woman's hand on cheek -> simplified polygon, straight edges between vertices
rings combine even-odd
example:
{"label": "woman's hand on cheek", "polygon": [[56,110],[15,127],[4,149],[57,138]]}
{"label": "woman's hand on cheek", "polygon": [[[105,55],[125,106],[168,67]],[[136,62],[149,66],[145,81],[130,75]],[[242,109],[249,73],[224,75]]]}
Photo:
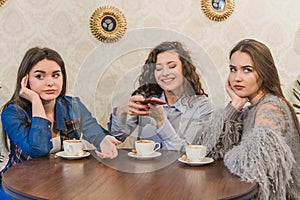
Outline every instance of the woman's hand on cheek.
{"label": "woman's hand on cheek", "polygon": [[40,99],[39,95],[35,92],[27,87],[28,81],[29,81],[29,77],[28,74],[22,78],[21,84],[21,88],[19,94],[22,97],[30,101],[31,102],[33,102],[34,99]]}
{"label": "woman's hand on cheek", "polygon": [[232,88],[230,84],[229,80],[227,80],[226,85],[226,90],[232,101],[231,103],[233,107],[234,107],[238,110],[241,111],[246,103],[248,102],[248,98],[243,98],[237,95]]}

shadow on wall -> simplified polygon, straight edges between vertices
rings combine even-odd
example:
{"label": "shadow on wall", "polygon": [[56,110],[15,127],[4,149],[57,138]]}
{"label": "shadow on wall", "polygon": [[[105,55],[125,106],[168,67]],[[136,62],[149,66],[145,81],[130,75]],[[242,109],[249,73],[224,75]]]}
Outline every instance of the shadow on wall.
{"label": "shadow on wall", "polygon": [[0,171],[4,166],[5,168],[6,162],[7,164],[9,152],[6,150],[5,145],[4,138],[2,134],[2,125],[0,125]]}
{"label": "shadow on wall", "polygon": [[[4,138],[2,134],[2,125],[0,122],[0,170],[5,166],[8,160],[8,156],[9,152],[7,151],[5,147]],[[10,97],[10,93],[7,87],[2,84],[0,84],[0,101],[1,109],[2,111],[2,106],[8,101]],[[1,120],[1,116],[0,118]]]}
{"label": "shadow on wall", "polygon": [[296,32],[295,38],[294,47],[296,54],[300,56],[300,27],[299,27]]}
{"label": "shadow on wall", "polygon": [[10,91],[4,84],[0,83],[0,103],[1,109],[2,107],[9,99],[11,94],[10,95]]}

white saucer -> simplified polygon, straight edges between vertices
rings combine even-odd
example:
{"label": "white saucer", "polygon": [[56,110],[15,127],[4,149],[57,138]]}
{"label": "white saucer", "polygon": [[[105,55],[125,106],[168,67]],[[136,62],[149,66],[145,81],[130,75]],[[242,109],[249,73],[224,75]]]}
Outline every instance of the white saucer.
{"label": "white saucer", "polygon": [[178,157],[178,161],[185,164],[192,166],[197,166],[209,164],[215,161],[214,160],[214,159],[209,157],[205,157],[203,160],[199,161],[188,161],[182,160],[181,156],[179,159]]}
{"label": "white saucer", "polygon": [[63,158],[71,160],[76,159],[85,158],[83,157],[87,157],[91,154],[89,152],[85,151],[83,151],[83,154],[78,156],[72,156],[68,155],[63,151],[59,151],[61,152],[57,152],[55,155]]}
{"label": "white saucer", "polygon": [[128,156],[134,158],[143,160],[152,159],[156,157],[162,156],[161,155],[161,153],[159,152],[155,152],[157,151],[153,152],[152,154],[148,155],[140,155],[136,153],[130,152],[129,151]]}

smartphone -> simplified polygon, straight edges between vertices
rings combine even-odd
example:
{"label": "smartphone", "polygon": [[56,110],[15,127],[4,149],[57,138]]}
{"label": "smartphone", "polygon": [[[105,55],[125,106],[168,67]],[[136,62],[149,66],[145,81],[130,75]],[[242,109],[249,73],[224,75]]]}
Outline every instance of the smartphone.
{"label": "smartphone", "polygon": [[167,104],[166,102],[161,100],[157,98],[155,98],[151,97],[153,98],[148,98],[143,101],[142,102],[142,103],[147,104],[149,103],[155,105],[156,104],[160,105]]}

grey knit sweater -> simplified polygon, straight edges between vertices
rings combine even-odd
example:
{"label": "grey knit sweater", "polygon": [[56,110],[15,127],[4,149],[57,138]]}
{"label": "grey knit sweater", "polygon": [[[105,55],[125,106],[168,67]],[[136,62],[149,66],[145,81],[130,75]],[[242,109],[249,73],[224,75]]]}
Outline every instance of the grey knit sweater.
{"label": "grey knit sweater", "polygon": [[240,177],[245,181],[259,183],[259,191],[256,198],[265,200],[270,199],[274,200],[279,199],[300,199],[300,137],[296,131],[296,128],[289,109],[285,102],[281,99],[271,94],[267,94],[256,103],[246,107],[240,112],[229,104],[222,112],[218,111],[214,111],[213,121],[208,129],[196,138],[195,143],[207,145],[210,151],[210,155],[216,159],[220,158],[224,159],[224,163],[230,172]]}

